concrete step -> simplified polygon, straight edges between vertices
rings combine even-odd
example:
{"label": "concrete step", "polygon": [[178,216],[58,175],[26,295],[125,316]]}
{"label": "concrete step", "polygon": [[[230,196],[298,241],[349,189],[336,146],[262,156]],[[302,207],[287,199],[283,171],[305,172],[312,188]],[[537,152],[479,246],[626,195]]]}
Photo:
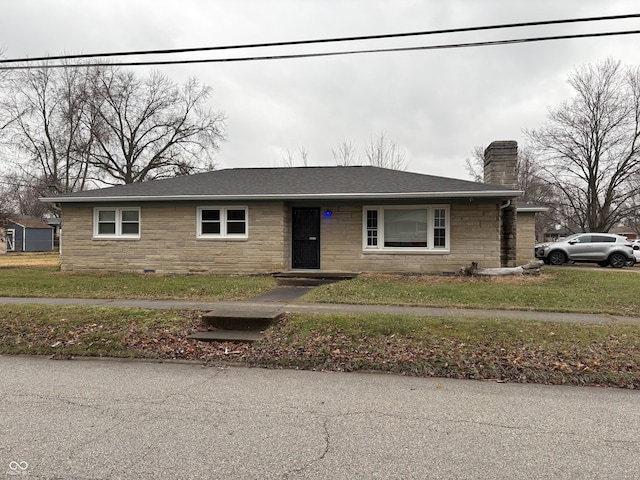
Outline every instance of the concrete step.
{"label": "concrete step", "polygon": [[311,270],[292,270],[288,271],[285,271],[273,273],[272,276],[278,278],[286,278],[305,277],[309,278],[346,279],[354,278],[360,275],[360,272],[333,271]]}
{"label": "concrete step", "polygon": [[257,330],[264,330],[280,318],[283,314],[282,310],[278,307],[271,307],[260,305],[253,306],[245,304],[241,306],[217,306],[212,310],[206,313],[202,317],[203,324],[212,327],[223,330],[238,330],[242,331]]}
{"label": "concrete step", "polygon": [[187,338],[208,342],[220,341],[241,342],[253,342],[262,339],[264,335],[262,331],[248,330],[209,330],[195,333],[187,336]]}
{"label": "concrete step", "polygon": [[355,278],[359,275],[359,273],[349,272],[331,272],[297,271],[290,271],[286,272],[280,272],[272,275],[278,285],[283,286],[317,286]]}

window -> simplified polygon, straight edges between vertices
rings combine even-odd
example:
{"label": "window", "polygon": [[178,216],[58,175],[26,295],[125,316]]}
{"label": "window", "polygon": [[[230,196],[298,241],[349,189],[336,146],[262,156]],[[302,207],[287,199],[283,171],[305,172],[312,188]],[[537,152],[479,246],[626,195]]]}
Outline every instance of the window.
{"label": "window", "polygon": [[94,210],[94,237],[99,238],[139,238],[140,234],[140,208],[99,208]]}
{"label": "window", "polygon": [[377,247],[378,243],[378,210],[367,210],[367,247]]}
{"label": "window", "polygon": [[592,235],[591,238],[591,242],[596,242],[600,243],[609,242],[614,242],[616,241],[616,237],[612,236],[596,235]]}
{"label": "window", "polygon": [[423,251],[446,252],[449,248],[449,206],[387,206],[385,207],[365,207],[363,214],[363,247],[365,251],[390,251],[394,252]]}
{"label": "window", "polygon": [[198,238],[247,238],[248,232],[248,207],[200,207],[198,210],[198,230],[197,234]]}

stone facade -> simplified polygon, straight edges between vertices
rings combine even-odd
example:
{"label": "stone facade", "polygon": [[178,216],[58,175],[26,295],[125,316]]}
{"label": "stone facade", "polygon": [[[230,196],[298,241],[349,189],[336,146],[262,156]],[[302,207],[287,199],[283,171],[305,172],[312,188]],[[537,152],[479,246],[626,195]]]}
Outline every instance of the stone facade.
{"label": "stone facade", "polygon": [[533,250],[536,242],[535,237],[535,213],[531,212],[518,212],[517,230],[516,265],[524,265],[529,261],[535,259]]}
{"label": "stone facade", "polygon": [[159,205],[155,206],[141,206],[141,239],[93,239],[93,207],[65,206],[63,210],[63,225],[61,247],[62,271],[114,271],[168,273],[215,273],[226,274],[269,273],[288,269],[289,247],[289,230],[287,209],[281,204],[271,205],[252,205],[249,209],[249,234],[247,240],[196,239],[196,206]]}
{"label": "stone facade", "polygon": [[321,269],[341,271],[431,273],[440,272],[456,272],[463,266],[476,261],[483,267],[499,266],[500,240],[498,234],[498,210],[496,205],[451,205],[450,218],[450,249],[448,253],[384,253],[363,251],[362,230],[362,206],[354,206],[332,208],[333,214],[330,218],[324,218],[321,227]]}
{"label": "stone facade", "polygon": [[[141,205],[141,234],[139,239],[93,239],[93,208],[89,206],[63,206],[62,269],[66,271],[114,271],[168,273],[208,273],[235,274],[270,273],[289,270],[291,266],[291,208],[281,203],[248,205],[248,240],[196,239],[197,205],[156,204]],[[384,253],[363,251],[362,231],[363,207],[358,205],[342,206],[331,206],[332,213],[330,217],[321,216],[320,245],[320,271],[371,272],[456,272],[463,266],[477,260],[480,267],[495,267],[500,265],[500,210],[498,204],[450,204],[450,249],[448,253]]]}
{"label": "stone facade", "polygon": [[[493,141],[484,152],[484,181],[488,184],[517,189],[517,141]],[[513,199],[501,208],[500,230],[501,242],[501,267],[515,267],[517,262],[517,200]]]}

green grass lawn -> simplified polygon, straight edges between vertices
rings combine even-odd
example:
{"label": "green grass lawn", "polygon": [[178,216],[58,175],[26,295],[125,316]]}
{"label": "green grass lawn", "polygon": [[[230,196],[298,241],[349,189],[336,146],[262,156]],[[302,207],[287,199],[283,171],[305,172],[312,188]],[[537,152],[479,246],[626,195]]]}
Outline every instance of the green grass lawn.
{"label": "green grass lawn", "polygon": [[[303,298],[305,302],[427,306],[453,308],[512,309],[567,312],[600,313],[640,317],[640,273],[622,271],[575,269],[547,269],[541,276],[505,277],[462,277],[363,275],[355,279],[318,287]],[[0,268],[0,296],[131,299],[188,299],[212,301],[217,300],[242,300],[264,293],[275,286],[275,280],[267,276],[191,275],[93,274],[63,273],[56,267],[46,266]]]}
{"label": "green grass lawn", "polygon": [[276,285],[272,277],[264,276],[194,275],[151,275],[118,273],[96,274],[62,273],[56,266],[23,266],[0,268],[0,296],[27,297],[99,298],[116,299],[192,299],[213,301],[218,300],[242,300],[264,293]]}
{"label": "green grass lawn", "polygon": [[399,276],[364,275],[352,280],[327,285],[316,289],[304,297],[306,302],[360,304],[407,305],[455,308],[508,309],[592,313],[604,313],[640,317],[640,274],[630,271],[571,269],[547,269],[539,276],[501,277],[475,277]]}
{"label": "green grass lawn", "polygon": [[[640,388],[640,325],[559,323],[487,318],[449,318],[389,315],[291,314],[267,330],[265,338],[255,344],[220,342],[207,343],[186,339],[188,334],[203,328],[200,311],[162,311],[90,306],[0,305],[0,354],[43,354],[58,358],[77,356],[98,356],[196,360],[206,362],[232,362],[255,366],[343,371],[381,371],[411,375],[557,384],[596,385]],[[439,306],[451,308],[519,309],[605,313],[640,316],[640,276],[634,272],[578,269],[548,269],[538,277],[463,278],[453,277],[364,275],[356,279],[319,287],[304,298],[308,302],[321,302]],[[0,296],[43,297],[239,300],[263,293],[275,285],[271,277],[229,276],[201,276],[61,273],[56,266],[0,267]]]}

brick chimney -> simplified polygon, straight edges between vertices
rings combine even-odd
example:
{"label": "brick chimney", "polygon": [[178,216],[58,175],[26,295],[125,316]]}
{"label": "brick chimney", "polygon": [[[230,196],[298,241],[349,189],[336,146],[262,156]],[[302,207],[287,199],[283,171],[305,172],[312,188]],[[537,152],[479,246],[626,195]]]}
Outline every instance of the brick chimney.
{"label": "brick chimney", "polygon": [[[494,141],[484,151],[484,182],[488,184],[505,187],[510,189],[517,190],[517,141]],[[499,208],[501,251],[500,257],[501,267],[516,267],[517,218],[516,214],[517,204],[516,199],[512,198],[509,204],[504,204]]]}

